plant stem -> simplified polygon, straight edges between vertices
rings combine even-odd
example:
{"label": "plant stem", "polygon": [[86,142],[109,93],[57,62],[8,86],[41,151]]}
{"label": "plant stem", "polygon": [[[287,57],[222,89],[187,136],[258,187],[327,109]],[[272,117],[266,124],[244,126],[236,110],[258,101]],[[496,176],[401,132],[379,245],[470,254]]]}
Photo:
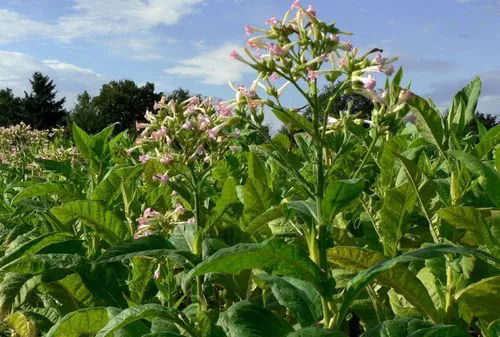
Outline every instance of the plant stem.
{"label": "plant stem", "polygon": [[353,177],[354,178],[356,178],[361,170],[364,166],[368,158],[373,150],[376,143],[379,137],[379,133],[376,133],[372,140],[364,157],[360,165],[356,171]]}

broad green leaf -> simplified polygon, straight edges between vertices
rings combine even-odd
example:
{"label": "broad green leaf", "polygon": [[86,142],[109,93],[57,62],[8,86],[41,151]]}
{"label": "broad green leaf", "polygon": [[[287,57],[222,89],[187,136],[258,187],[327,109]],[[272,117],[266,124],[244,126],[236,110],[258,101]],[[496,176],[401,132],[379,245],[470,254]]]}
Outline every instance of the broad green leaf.
{"label": "broad green leaf", "polygon": [[87,307],[95,305],[97,299],[93,295],[89,290],[78,273],[72,273],[60,279],[52,282],[47,282],[42,285],[42,291],[50,293],[64,300],[68,300],[78,307]]}
{"label": "broad green leaf", "polygon": [[271,206],[272,200],[272,194],[270,190],[265,181],[254,178],[248,177],[243,188],[244,204],[244,218],[247,223],[251,222],[254,218],[263,213]]}
{"label": "broad green leaf", "polygon": [[463,136],[463,133],[466,126],[473,120],[477,104],[481,89],[481,80],[477,77],[465,87],[456,93],[450,107],[448,117],[448,127],[450,131],[459,137]]}
{"label": "broad green leaf", "polygon": [[269,336],[278,337],[285,337],[293,331],[290,325],[277,316],[272,312],[266,309],[256,305],[254,305],[247,301],[243,301],[234,304],[220,316],[218,324],[222,326],[228,337],[265,337]]}
{"label": "broad green leaf", "polygon": [[17,204],[27,199],[31,199],[36,197],[57,195],[62,201],[66,202],[82,198],[82,194],[75,185],[61,182],[53,183],[55,182],[46,182],[29,186],[17,194],[12,201],[13,205]]}
{"label": "broad green leaf", "polygon": [[98,201],[80,200],[82,201],[73,201],[60,206],[52,207],[51,212],[58,220],[64,224],[69,224],[75,220],[82,220],[85,224],[89,225],[97,231],[103,238],[105,240],[112,244],[121,241],[128,239],[131,235],[126,222],[112,211],[106,208],[106,207],[102,202]]}
{"label": "broad green leaf", "polygon": [[444,131],[442,118],[439,111],[426,100],[416,95],[413,99],[408,102],[410,106],[416,109],[417,113],[417,120],[416,124],[418,129],[422,132],[423,136],[433,143],[440,151],[443,155],[445,150],[444,145]]}
{"label": "broad green leaf", "polygon": [[101,328],[105,326],[108,321],[108,309],[104,307],[95,307],[93,308],[87,308],[74,311],[68,314],[58,321],[48,332],[47,337],[79,337],[83,335],[95,335]]}
{"label": "broad green leaf", "polygon": [[[0,317],[4,317],[14,309],[18,306],[21,301],[21,297],[20,295],[21,289],[24,289],[24,293],[25,295],[32,289],[31,285],[36,284],[34,283],[41,284],[37,281],[39,281],[40,277],[32,281],[32,276],[28,274],[8,273],[4,277],[0,285]],[[30,286],[25,286],[29,282]]]}
{"label": "broad green leaf", "polygon": [[381,174],[380,178],[384,186],[389,186],[394,179],[396,178],[398,170],[395,169],[396,158],[393,153],[400,153],[404,150],[406,145],[408,141],[406,136],[394,136],[387,141],[382,143],[382,151],[380,151],[381,155],[378,159],[378,165],[380,166]]}
{"label": "broad green leaf", "polygon": [[422,283],[425,287],[433,302],[435,307],[439,312],[443,312],[445,308],[445,296],[446,290],[442,283],[439,279],[432,271],[431,267],[425,267],[418,271],[417,277]]}
{"label": "broad green leaf", "polygon": [[486,158],[489,153],[500,143],[500,125],[496,125],[488,131],[480,141],[474,148],[475,153],[476,153],[478,158],[482,160]]}
{"label": "broad green leaf", "polygon": [[234,178],[230,177],[225,180],[220,197],[216,202],[216,206],[214,212],[209,221],[209,227],[215,223],[223,214],[230,205],[240,202],[236,192],[236,183]]}
{"label": "broad green leaf", "polygon": [[417,319],[404,317],[406,318],[397,318],[392,320],[388,320],[381,323],[374,328],[367,331],[360,336],[362,337],[469,337],[468,333],[464,330],[452,325],[433,325],[430,323]]}
{"label": "broad green leaf", "polygon": [[381,211],[380,212],[379,232],[382,236],[382,243],[384,248],[384,252],[387,256],[394,257],[397,253],[397,246],[403,235],[405,227],[407,216],[411,212],[416,201],[416,194],[412,186],[408,183],[407,183],[394,188],[386,190]]}
{"label": "broad green leaf", "polygon": [[491,322],[499,318],[498,309],[498,305],[500,302],[500,276],[495,276],[493,277],[485,278],[478,282],[472,284],[454,294],[455,299],[459,305],[461,312],[466,315],[468,319],[475,317],[481,318],[488,322]]}
{"label": "broad green leaf", "polygon": [[364,182],[360,177],[355,179],[331,181],[326,188],[324,197],[322,202],[323,212],[323,217],[325,221],[331,221],[339,212],[353,201],[359,197],[364,188]]}
{"label": "broad green leaf", "polygon": [[95,337],[111,337],[115,331],[142,319],[151,320],[154,318],[160,318],[168,320],[180,325],[184,328],[192,331],[192,328],[182,321],[179,317],[179,312],[176,310],[171,308],[167,308],[157,304],[148,304],[140,306],[126,309],[111,318],[107,324],[99,330]]}
{"label": "broad green leaf", "polygon": [[251,234],[253,234],[259,230],[262,226],[267,224],[271,221],[278,219],[284,216],[287,209],[288,209],[288,206],[285,202],[276,206],[273,206],[263,213],[254,218],[245,228],[245,231]]}
{"label": "broad green leaf", "polygon": [[347,337],[347,335],[339,331],[338,331],[327,329],[312,327],[307,327],[309,328],[305,328],[297,330],[286,335],[286,337]]}
{"label": "broad green leaf", "polygon": [[43,159],[36,159],[36,161],[40,166],[44,170],[49,171],[67,178],[67,179],[71,181],[75,181],[78,176],[72,166],[70,161],[62,161]]}
{"label": "broad green leaf", "polygon": [[284,278],[274,276],[264,273],[259,273],[255,276],[260,280],[261,280],[269,284],[272,292],[278,303],[288,308],[294,315],[302,327],[307,327],[317,322],[321,319],[316,316],[313,304],[305,292],[291,284]]}
{"label": "broad green leaf", "polygon": [[72,129],[73,140],[81,153],[88,161],[92,161],[92,152],[90,146],[90,138],[88,134],[83,130],[80,128],[73,122]]}
{"label": "broad green leaf", "polygon": [[[385,269],[376,275],[376,278],[379,283],[392,288],[398,293],[402,295],[414,306],[421,312],[436,322],[440,321],[440,315],[436,310],[432,301],[426,289],[419,279],[410,271],[405,266],[394,265],[393,267]],[[336,247],[328,250],[328,259],[330,262],[353,271],[364,271],[371,267],[388,260],[385,256],[377,252],[355,247]]]}
{"label": "broad green leaf", "polygon": [[253,178],[259,180],[268,184],[267,175],[267,171],[265,165],[254,152],[249,152],[248,155],[248,177]]}
{"label": "broad green leaf", "polygon": [[178,250],[170,242],[160,235],[152,235],[144,237],[119,243],[110,247],[106,252],[97,259],[95,263],[108,263],[126,260],[135,257],[141,256],[174,257],[177,255],[179,259],[183,260],[196,261],[196,257],[191,252]]}
{"label": "broad green leaf", "polygon": [[[366,270],[357,274],[350,282],[344,293],[344,299],[337,316],[338,316],[337,322],[342,322],[345,317],[352,302],[365,287],[368,284],[381,273],[401,263],[416,261],[439,257],[447,253],[452,253],[464,255],[472,255],[487,260],[493,261],[498,264],[500,261],[491,255],[482,251],[474,249],[460,247],[449,244],[430,244],[427,247],[415,250],[398,256],[389,260],[386,260],[378,263]],[[335,260],[331,261],[335,263]]]}
{"label": "broad green leaf", "polygon": [[0,268],[0,272],[14,272],[28,274],[37,274],[42,273],[51,268],[67,268],[65,269],[75,268],[83,263],[84,259],[80,256],[75,254],[38,254],[34,255],[29,255],[23,256],[7,264]]}
{"label": "broad green leaf", "polygon": [[91,198],[93,200],[100,200],[105,202],[109,204],[120,194],[121,190],[120,188],[121,184],[128,184],[140,175],[144,169],[144,165],[137,165],[135,166],[121,167],[117,167],[110,169],[104,177],[102,181],[96,186],[92,193]]}
{"label": "broad green leaf", "polygon": [[153,273],[156,266],[153,260],[149,258],[143,257],[135,257],[131,259],[131,270],[129,279],[128,284],[130,291],[130,297],[132,301],[136,304],[142,304],[144,298],[150,282],[153,276]]}
{"label": "broad green leaf", "polygon": [[491,201],[494,203],[497,208],[500,208],[500,193],[497,192],[500,190],[500,175],[493,169],[479,160],[478,158],[470,154],[463,152],[450,150],[449,153],[455,157],[466,167],[475,175],[480,176],[479,182]]}
{"label": "broad green leaf", "polygon": [[0,267],[1,267],[23,256],[27,255],[31,255],[36,253],[42,249],[54,243],[64,241],[68,239],[72,238],[72,235],[65,233],[47,233],[29,241],[21,245],[14,250],[10,253],[0,258]]}
{"label": "broad green leaf", "polygon": [[289,244],[277,239],[271,239],[258,244],[253,243],[249,244],[241,243],[225,249],[221,249],[199,264],[188,273],[185,276],[182,283],[185,290],[191,279],[196,276],[208,273],[222,273],[239,274],[241,271],[249,269],[262,269],[274,275],[290,276],[311,282],[320,293],[326,293],[324,282],[324,275],[303,249],[295,245]]}
{"label": "broad green leaf", "polygon": [[5,319],[5,323],[14,330],[19,337],[34,337],[38,336],[38,332],[36,327],[34,323],[23,313],[18,311],[11,314]]}

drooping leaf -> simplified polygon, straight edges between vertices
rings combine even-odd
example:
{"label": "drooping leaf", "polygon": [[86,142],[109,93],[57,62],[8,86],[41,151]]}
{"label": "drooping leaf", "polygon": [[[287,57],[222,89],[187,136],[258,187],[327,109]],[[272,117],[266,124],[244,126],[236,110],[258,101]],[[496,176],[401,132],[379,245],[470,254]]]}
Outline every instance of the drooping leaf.
{"label": "drooping leaf", "polygon": [[0,270],[2,272],[14,272],[28,274],[40,274],[51,268],[65,268],[69,269],[74,268],[83,263],[84,259],[80,256],[75,254],[37,254],[35,255],[29,255],[23,256],[3,266]]}
{"label": "drooping leaf", "polygon": [[364,188],[364,182],[360,177],[355,179],[331,181],[326,188],[322,204],[324,219],[326,221],[330,221],[345,207],[354,200],[359,197]]}
{"label": "drooping leaf", "polygon": [[75,185],[61,182],[45,182],[32,185],[27,187],[17,194],[12,201],[12,205],[18,204],[23,201],[27,199],[31,199],[36,197],[57,195],[62,201],[66,202],[78,199],[82,197],[82,194]]}
{"label": "drooping leaf", "polygon": [[[0,317],[4,317],[11,312],[23,302],[29,292],[40,283],[41,278],[37,275],[34,279],[30,274],[7,273],[0,284]],[[23,288],[23,295],[21,295],[21,291]]]}
{"label": "drooping leaf", "polygon": [[439,257],[441,255],[447,253],[452,253],[464,255],[472,255],[487,260],[493,261],[498,264],[500,261],[491,255],[479,250],[455,246],[450,244],[430,244],[429,246],[403,254],[391,259],[380,262],[362,272],[358,273],[350,282],[344,293],[344,298],[338,314],[338,322],[342,321],[347,313],[348,309],[352,302],[365,287],[369,283],[381,273],[395,266],[400,263]]}
{"label": "drooping leaf", "polygon": [[433,325],[428,322],[413,318],[397,318],[392,320],[388,320],[381,323],[374,328],[367,331],[360,336],[363,337],[429,337],[466,337],[468,336],[467,332],[453,325]]}
{"label": "drooping leaf", "polygon": [[274,276],[264,273],[258,273],[255,277],[269,284],[272,292],[278,303],[288,308],[294,315],[303,328],[311,325],[320,320],[316,315],[313,304],[305,292],[291,284],[284,278]]}
{"label": "drooping leaf", "polygon": [[69,224],[75,220],[83,220],[85,224],[92,226],[104,239],[110,243],[113,243],[125,240],[131,237],[128,227],[125,221],[112,211],[106,208],[106,207],[101,201],[80,200],[67,203],[63,205],[54,207],[51,209],[51,213],[63,224]]}
{"label": "drooping leaf", "polygon": [[265,181],[260,180],[255,178],[248,178],[243,188],[244,204],[244,219],[249,222],[259,215],[266,211],[271,205],[272,201],[272,194],[270,190]]}
{"label": "drooping leaf", "polygon": [[95,305],[97,300],[87,287],[78,273],[71,273],[60,279],[50,282],[44,282],[41,286],[43,292],[47,292],[63,300],[68,300],[77,307],[87,307]]}
{"label": "drooping leaf", "polygon": [[309,134],[313,134],[312,123],[306,118],[295,111],[279,109],[272,109],[273,112],[278,119],[286,125],[297,130],[308,132]]}
{"label": "drooping leaf", "polygon": [[0,258],[0,267],[1,267],[23,256],[28,255],[32,255],[51,244],[64,241],[68,239],[72,238],[72,235],[65,233],[47,233],[29,241],[21,245],[14,250],[10,253]]}
{"label": "drooping leaf", "polygon": [[154,261],[148,258],[144,257],[135,257],[131,259],[131,267],[130,278],[128,284],[130,291],[130,297],[133,302],[137,304],[142,304],[144,298],[149,284],[152,279],[155,266]]}
{"label": "drooping leaf", "polygon": [[259,230],[262,226],[274,220],[282,217],[285,215],[285,211],[288,209],[288,205],[285,202],[276,206],[273,206],[263,213],[254,218],[245,228],[245,231],[251,234],[253,234]]}
{"label": "drooping leaf", "polygon": [[279,317],[272,312],[266,309],[246,301],[242,301],[234,304],[220,316],[218,324],[222,326],[228,337],[265,337],[269,336],[278,337],[285,337],[294,330],[291,327]]}
{"label": "drooping leaf", "polygon": [[101,328],[105,326],[108,321],[108,312],[106,307],[95,307],[93,308],[86,308],[74,311],[68,314],[58,321],[48,332],[47,337],[79,337],[83,335],[92,335],[97,333]]}
{"label": "drooping leaf", "polygon": [[271,239],[258,244],[246,244],[242,243],[225,249],[221,249],[199,264],[188,273],[185,276],[182,283],[185,290],[189,282],[193,277],[207,273],[223,273],[238,274],[242,271],[248,269],[262,269],[274,275],[290,276],[311,282],[317,288],[320,293],[325,293],[324,276],[315,263],[311,260],[306,252],[300,247],[285,243],[277,239]]}
{"label": "drooping leaf", "polygon": [[[381,284],[392,288],[397,292],[405,297],[408,302],[409,302],[424,314],[436,322],[440,321],[440,315],[436,310],[432,301],[425,287],[413,272],[409,271],[405,266],[395,265],[393,267],[385,269],[376,275],[377,281]],[[388,260],[385,256],[377,252],[355,247],[336,247],[328,250],[328,260],[342,267],[355,271],[364,271],[375,265],[380,264]]]}
{"label": "drooping leaf", "polygon": [[455,300],[459,303],[460,311],[466,316],[468,320],[473,317],[477,317],[489,322],[491,322],[498,319],[498,303],[500,303],[500,276],[495,276],[483,279],[478,282],[472,284],[454,294]]}
{"label": "drooping leaf", "polygon": [[13,329],[19,337],[35,337],[39,334],[36,327],[32,320],[29,319],[23,312],[17,311],[8,316],[5,320],[6,324]]}

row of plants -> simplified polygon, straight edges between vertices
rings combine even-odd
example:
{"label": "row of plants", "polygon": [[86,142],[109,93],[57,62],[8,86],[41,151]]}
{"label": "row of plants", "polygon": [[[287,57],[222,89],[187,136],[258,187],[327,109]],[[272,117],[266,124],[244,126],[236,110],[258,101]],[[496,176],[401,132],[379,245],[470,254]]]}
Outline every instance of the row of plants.
{"label": "row of plants", "polygon": [[[193,337],[296,336],[476,336],[495,337],[500,335],[500,174],[500,126],[487,130],[478,122],[478,135],[469,134],[481,88],[478,77],[455,95],[445,119],[430,100],[423,99],[404,86],[402,68],[395,72],[392,63],[375,49],[363,54],[342,38],[350,34],[320,20],[312,7],[304,8],[295,0],[282,20],[274,17],[267,20],[268,28],[244,27],[250,36],[244,56],[234,50],[230,57],[255,69],[258,78],[247,87],[234,87],[235,99],[219,102],[196,96],[183,101],[161,99],[137,126],[141,136],[134,140],[125,133],[113,136],[113,125],[92,136],[73,124],[73,141],[78,151],[69,158],[30,156],[31,165],[8,163],[1,170],[0,222],[4,227],[0,273],[0,317],[18,336],[189,336]],[[374,101],[372,119],[365,120],[349,105],[346,111],[329,111],[339,94],[360,94]],[[305,101],[312,116],[305,118],[297,108],[287,107],[281,97],[284,90],[293,90]],[[262,118],[269,111],[283,122],[289,132],[269,137]],[[318,103],[318,81],[342,82],[325,107]],[[387,77],[381,90],[375,88],[381,74]],[[415,123],[407,122],[410,115],[415,117]]]}

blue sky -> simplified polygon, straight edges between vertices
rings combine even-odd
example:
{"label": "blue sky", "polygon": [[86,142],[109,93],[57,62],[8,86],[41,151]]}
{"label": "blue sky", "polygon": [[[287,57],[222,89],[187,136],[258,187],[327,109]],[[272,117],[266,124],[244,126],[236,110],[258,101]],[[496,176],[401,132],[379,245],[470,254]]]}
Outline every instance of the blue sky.
{"label": "blue sky", "polygon": [[[85,90],[96,95],[101,85],[111,80],[127,78],[142,84],[149,81],[155,83],[157,90],[168,92],[180,86],[193,92],[227,99],[234,96],[226,81],[231,80],[236,84],[250,84],[256,75],[243,64],[229,60],[228,55],[233,48],[241,49],[245,43],[244,25],[265,26],[265,20],[274,15],[281,17],[292,2],[287,0],[21,0],[0,0],[0,88],[11,87],[18,96],[29,89],[29,79],[34,71],[39,70],[53,78],[60,93],[67,97],[69,109],[73,105],[76,95]],[[380,0],[376,1],[356,0],[304,0],[300,3],[306,7],[310,2],[324,22],[337,21],[337,27],[355,33],[351,38],[354,45],[363,51],[375,47],[382,48],[387,56],[398,55],[405,70],[405,81],[411,81],[413,90],[421,95],[431,97],[439,107],[445,108],[455,91],[462,87],[476,75],[480,75],[483,81],[483,93],[478,109],[483,112],[500,115],[500,0],[426,0],[416,1]],[[297,97],[288,92],[289,104],[301,104]]]}

